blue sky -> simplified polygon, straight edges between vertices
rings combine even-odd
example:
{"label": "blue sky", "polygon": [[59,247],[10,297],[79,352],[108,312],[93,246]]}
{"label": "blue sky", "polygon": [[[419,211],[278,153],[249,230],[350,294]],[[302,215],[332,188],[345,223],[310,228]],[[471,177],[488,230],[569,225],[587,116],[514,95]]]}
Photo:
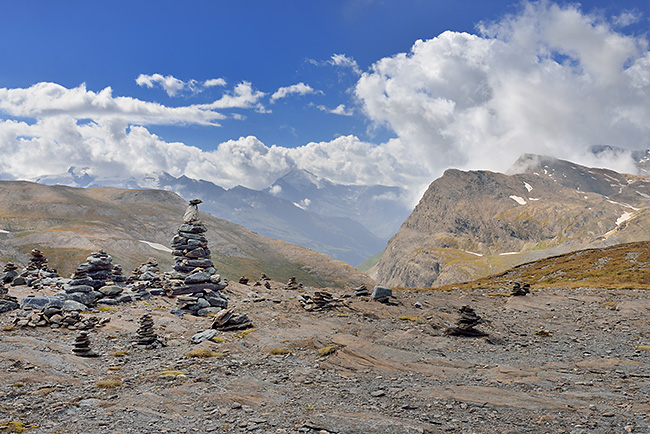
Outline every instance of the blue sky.
{"label": "blue sky", "polygon": [[[1,4],[0,25],[0,150],[13,161],[0,164],[1,178],[34,179],[75,166],[99,176],[141,176],[153,170],[211,180],[227,188],[239,184],[261,189],[292,168],[303,168],[338,182],[401,185],[418,191],[449,167],[506,170],[521,153],[537,151],[589,163],[583,152],[591,144],[611,144],[632,149],[647,147],[650,70],[647,42],[650,14],[650,1],[526,2],[470,0],[343,0],[315,2],[297,1],[110,1],[14,1]],[[626,160],[607,164],[626,168]]]}

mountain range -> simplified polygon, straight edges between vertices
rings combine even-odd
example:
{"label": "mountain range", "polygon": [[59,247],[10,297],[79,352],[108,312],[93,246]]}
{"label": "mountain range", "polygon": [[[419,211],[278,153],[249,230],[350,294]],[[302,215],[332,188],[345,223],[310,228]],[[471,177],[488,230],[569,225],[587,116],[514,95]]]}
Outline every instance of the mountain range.
{"label": "mountain range", "polygon": [[312,249],[353,265],[357,265],[378,252],[384,249],[389,238],[409,214],[410,210],[400,199],[403,192],[399,187],[379,186],[357,186],[336,184],[302,170],[293,170],[277,180],[264,190],[254,190],[241,186],[225,189],[209,181],[192,179],[185,176],[175,177],[165,172],[150,174],[139,179],[133,177],[126,179],[99,179],[91,175],[89,170],[71,167],[66,173],[39,177],[36,182],[48,185],[63,185],[85,188],[104,186],[133,189],[161,189],[175,192],[187,200],[198,198],[203,199],[202,209],[214,216],[237,223],[264,236],[278,239]]}
{"label": "mountain range", "polygon": [[[119,189],[107,187],[81,188],[62,186],[49,186],[23,181],[0,181],[0,260],[26,264],[31,249],[37,248],[44,252],[52,267],[57,269],[61,275],[68,276],[92,252],[103,250],[114,258],[113,262],[122,266],[125,274],[151,258],[156,258],[162,269],[171,271],[173,261],[170,248],[170,241],[181,223],[188,203],[175,193],[162,190]],[[349,287],[374,284],[366,275],[349,265],[307,248],[262,236],[239,225],[202,212],[201,217],[208,230],[206,234],[214,263],[219,273],[229,279],[236,279],[243,275],[255,281],[263,272],[276,281],[288,281],[292,276],[305,285],[321,287]]]}

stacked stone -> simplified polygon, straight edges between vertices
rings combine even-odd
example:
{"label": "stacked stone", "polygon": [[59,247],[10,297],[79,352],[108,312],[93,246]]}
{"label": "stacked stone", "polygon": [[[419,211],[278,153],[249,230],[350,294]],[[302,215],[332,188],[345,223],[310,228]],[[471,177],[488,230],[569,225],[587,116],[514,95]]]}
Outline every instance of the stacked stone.
{"label": "stacked stone", "polygon": [[365,284],[362,284],[362,285],[354,289],[355,296],[361,297],[362,296],[368,296],[370,295],[370,291],[367,288]]}
{"label": "stacked stone", "polygon": [[247,277],[243,276],[241,278],[240,276],[238,283],[245,285],[248,285],[249,279]]}
{"label": "stacked stone", "polygon": [[122,283],[126,281],[120,266],[112,264],[112,257],[101,250],[100,252],[93,253],[87,258],[85,263],[79,265],[73,274],[71,280],[63,286],[65,293],[63,294],[67,300],[73,300],[86,306],[92,306],[101,299],[103,304],[115,304],[122,301],[131,301],[133,297],[124,297],[120,299],[122,291],[121,287],[113,284],[118,283]]}
{"label": "stacked stone", "polygon": [[225,309],[215,315],[211,327],[213,329],[224,331],[241,330],[252,327],[252,321],[244,314],[235,314],[233,309]]}
{"label": "stacked stone", "polygon": [[99,354],[94,353],[90,347],[90,340],[87,332],[83,331],[75,339],[74,347],[71,351],[76,355],[82,357],[97,357]]}
{"label": "stacked stone", "polygon": [[58,306],[48,306],[39,312],[35,312],[23,318],[18,318],[14,321],[14,325],[21,327],[49,327],[53,329],[62,328],[66,328],[70,330],[88,330],[102,327],[110,321],[110,317],[101,318],[94,316],[81,316],[78,311],[67,312],[62,308]]}
{"label": "stacked stone", "polygon": [[184,216],[184,222],[179,228],[176,235],[172,240],[171,245],[175,261],[173,277],[175,283],[171,289],[172,295],[183,295],[178,299],[179,309],[197,315],[205,315],[216,312],[227,306],[227,300],[219,291],[226,287],[227,283],[222,281],[211,260],[207,239],[204,234],[207,230],[199,218],[198,209],[199,199],[193,199],[190,204]]}
{"label": "stacked stone", "polygon": [[298,283],[295,277],[291,276],[287,284],[284,288],[284,289],[293,290],[302,289],[303,287],[302,283]]}
{"label": "stacked stone", "polygon": [[147,349],[152,349],[157,347],[161,345],[161,342],[154,332],[153,327],[154,323],[152,318],[150,314],[144,314],[139,321],[140,326],[136,333],[136,338],[134,342],[136,345],[141,346]]}
{"label": "stacked stone", "polygon": [[488,334],[473,328],[477,325],[485,321],[469,306],[466,305],[461,307],[459,311],[460,317],[456,322],[457,326],[447,329],[447,334],[457,336],[473,336],[477,337],[484,336]]}
{"label": "stacked stone", "polygon": [[8,289],[1,284],[0,285],[0,313],[2,313],[17,309],[19,306],[17,298],[12,296],[8,294]]}
{"label": "stacked stone", "polygon": [[18,268],[14,263],[8,262],[5,266],[3,271],[0,275],[0,283],[7,284],[12,283],[14,279],[19,275]]}
{"label": "stacked stone", "polygon": [[49,268],[48,261],[40,250],[36,249],[32,249],[30,253],[30,260],[20,276],[14,279],[14,284],[24,284],[36,289],[55,284],[60,278],[56,270]]}
{"label": "stacked stone", "polygon": [[530,293],[530,284],[526,283],[525,282],[522,286],[519,282],[514,282],[513,287],[511,294],[511,296],[524,296]]}
{"label": "stacked stone", "polygon": [[332,296],[331,294],[325,291],[315,291],[313,298],[308,295],[304,294],[299,297],[299,301],[302,305],[305,310],[310,311],[322,311],[331,309],[338,305],[340,301]]}

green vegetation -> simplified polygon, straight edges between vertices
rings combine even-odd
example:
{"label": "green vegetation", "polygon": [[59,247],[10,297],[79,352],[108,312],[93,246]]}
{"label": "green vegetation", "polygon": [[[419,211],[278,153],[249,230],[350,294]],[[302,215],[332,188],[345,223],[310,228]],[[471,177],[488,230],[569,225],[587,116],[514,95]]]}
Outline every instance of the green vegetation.
{"label": "green vegetation", "polygon": [[385,251],[381,251],[360,264],[356,267],[358,269],[363,272],[367,272],[379,262],[383,255]]}

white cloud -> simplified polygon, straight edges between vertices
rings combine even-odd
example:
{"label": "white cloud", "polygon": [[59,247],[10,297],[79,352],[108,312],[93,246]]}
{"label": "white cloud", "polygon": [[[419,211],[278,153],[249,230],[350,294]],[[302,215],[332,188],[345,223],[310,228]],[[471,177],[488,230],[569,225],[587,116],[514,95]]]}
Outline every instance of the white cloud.
{"label": "white cloud", "polygon": [[273,195],[277,195],[281,193],[282,191],[282,187],[279,185],[275,184],[271,186],[269,190],[269,193]]}
{"label": "white cloud", "polygon": [[223,114],[214,111],[210,108],[195,105],[176,107],[169,107],[156,103],[148,102],[128,97],[113,97],[112,89],[108,87],[97,93],[86,89],[85,84],[69,89],[54,83],[41,82],[27,88],[18,88],[12,89],[0,88],[0,110],[13,116],[39,118],[63,115],[70,116],[77,119],[91,119],[95,121],[122,121],[131,124],[149,125],[156,124],[184,124],[219,125],[216,121],[226,118]]}
{"label": "white cloud", "polygon": [[206,80],[203,82],[203,86],[207,88],[207,87],[226,86],[227,83],[226,83],[225,79],[221,78],[216,78],[218,79],[210,79]]}
{"label": "white cloud", "polygon": [[197,92],[197,84],[196,80],[190,80],[189,82],[185,82],[170,75],[166,76],[156,73],[151,75],[141,74],[136,78],[136,83],[142,87],[152,88],[156,85],[158,85],[165,90],[165,92],[171,97],[173,97],[185,91]]}
{"label": "white cloud", "polygon": [[617,33],[603,19],[586,15],[574,6],[561,7],[548,2],[525,3],[519,14],[481,26],[481,36],[447,31],[433,39],[416,42],[409,53],[402,53],[379,60],[358,81],[355,93],[370,120],[393,130],[408,151],[406,158],[424,162],[432,175],[439,175],[447,167],[505,170],[522,153],[539,153],[580,161],[590,145],[608,144],[630,148],[647,146],[650,135],[650,54],[645,40]]}
{"label": "white cloud", "polygon": [[356,74],[360,76],[362,72],[357,63],[354,59],[350,57],[343,54],[334,54],[331,58],[328,63],[334,66],[350,68]]}
{"label": "white cloud", "polygon": [[625,27],[634,24],[638,22],[642,19],[642,15],[636,11],[623,11],[621,14],[613,18],[613,23],[618,26]]}
{"label": "white cloud", "polygon": [[336,107],[337,108],[331,109],[323,105],[321,105],[315,106],[320,110],[329,113],[338,115],[347,116],[352,116],[353,114],[352,110],[347,109],[345,105],[341,104]]}
{"label": "white cloud", "polygon": [[281,87],[275,92],[271,95],[270,102],[275,103],[279,99],[281,99],[291,95],[304,95],[318,93],[323,93],[315,90],[312,87],[301,82],[287,87]]}
{"label": "white cloud", "polygon": [[200,105],[202,108],[211,110],[216,109],[241,108],[254,108],[260,112],[266,112],[266,108],[258,101],[266,95],[264,92],[254,90],[251,83],[246,81],[243,81],[235,86],[234,90],[226,94],[212,103]]}

